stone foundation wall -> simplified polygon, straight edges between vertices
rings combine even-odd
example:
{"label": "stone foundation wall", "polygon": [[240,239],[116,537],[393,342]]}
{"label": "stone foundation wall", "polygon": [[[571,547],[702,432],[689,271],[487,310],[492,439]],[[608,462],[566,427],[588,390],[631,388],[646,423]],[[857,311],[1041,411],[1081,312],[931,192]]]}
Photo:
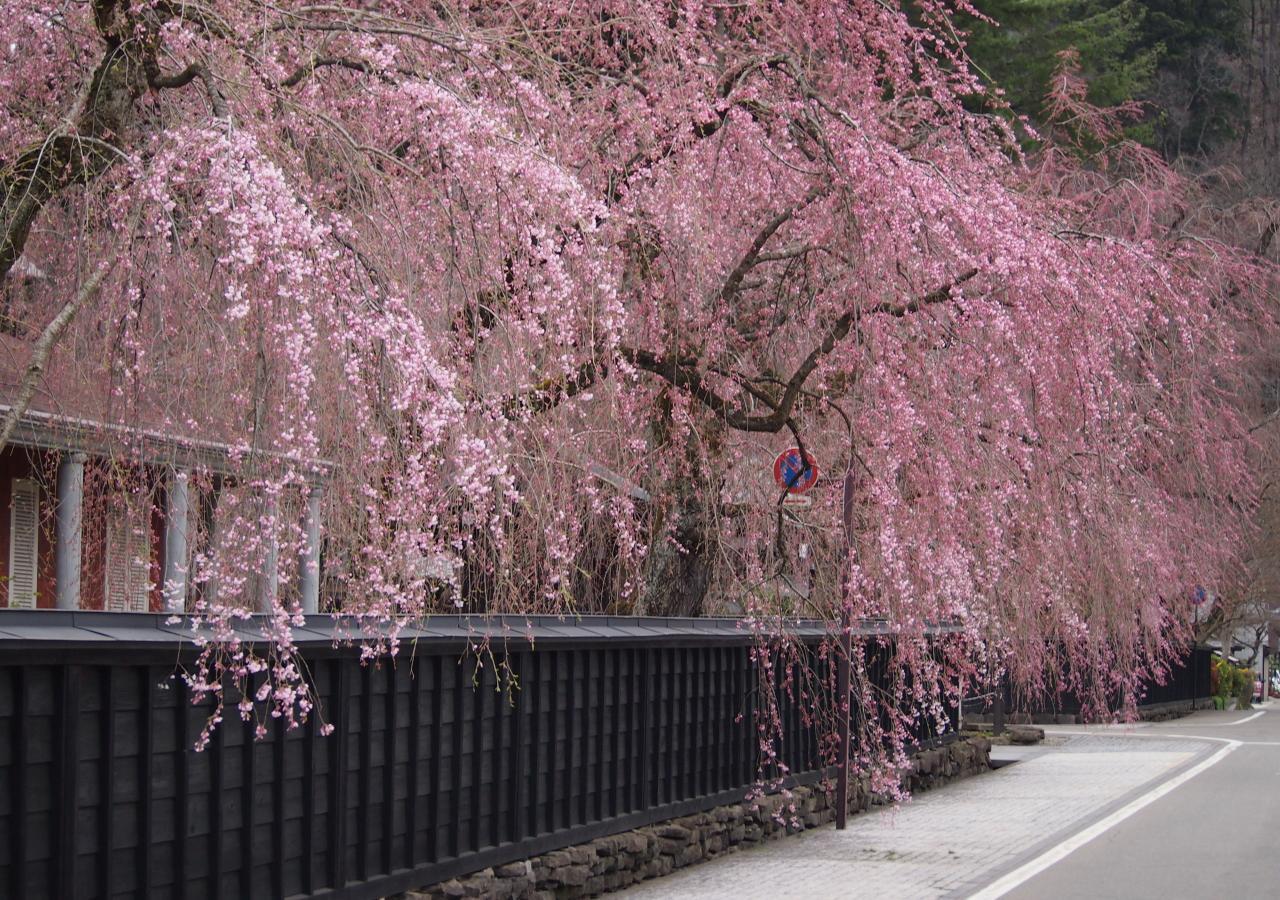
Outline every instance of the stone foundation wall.
{"label": "stone foundation wall", "polygon": [[[834,822],[835,810],[831,797],[820,786],[792,788],[790,800],[774,794],[755,802],[720,807],[491,868],[402,895],[405,900],[433,900],[458,897],[517,898],[524,900],[555,900],[595,896],[769,840]],[[902,782],[914,794],[988,769],[990,742],[976,735],[915,754]],[[859,812],[880,802],[864,780],[850,785],[850,812]]]}

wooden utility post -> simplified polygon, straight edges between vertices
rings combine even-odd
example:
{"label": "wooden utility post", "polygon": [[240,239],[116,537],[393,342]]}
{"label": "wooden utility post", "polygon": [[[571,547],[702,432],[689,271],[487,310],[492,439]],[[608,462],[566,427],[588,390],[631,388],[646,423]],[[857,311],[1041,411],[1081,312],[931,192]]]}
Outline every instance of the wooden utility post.
{"label": "wooden utility post", "polygon": [[851,661],[852,642],[851,638],[852,624],[850,612],[849,587],[849,571],[853,542],[853,498],[854,480],[851,468],[845,475],[843,490],[843,517],[846,551],[845,563],[841,578],[841,626],[837,678],[837,710],[839,718],[838,739],[838,769],[836,796],[836,830],[845,830],[847,823],[849,792]]}
{"label": "wooden utility post", "polygon": [[851,645],[850,622],[846,604],[846,609],[842,612],[841,635],[841,647],[838,663],[837,691],[839,696],[839,742],[836,811],[836,830],[844,830],[847,822],[849,791],[850,721],[850,661]]}

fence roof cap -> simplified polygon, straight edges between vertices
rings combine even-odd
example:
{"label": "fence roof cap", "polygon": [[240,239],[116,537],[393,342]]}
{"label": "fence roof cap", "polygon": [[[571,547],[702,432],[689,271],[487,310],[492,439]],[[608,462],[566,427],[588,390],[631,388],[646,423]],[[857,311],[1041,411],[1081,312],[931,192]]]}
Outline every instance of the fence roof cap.
{"label": "fence roof cap", "polygon": [[[484,640],[541,643],[628,641],[646,643],[748,643],[758,634],[772,638],[780,632],[792,638],[815,639],[835,634],[838,626],[818,620],[778,620],[754,627],[744,619],[728,618],[631,617],[604,615],[566,616],[542,615],[433,615],[405,626],[398,634],[400,641],[452,645]],[[115,645],[156,646],[190,642],[195,635],[189,616],[177,621],[167,613],[0,609],[0,648],[88,645]],[[387,625],[343,615],[319,614],[306,616],[304,625],[294,628],[294,642],[303,647],[386,638],[392,632]],[[254,615],[234,623],[235,636],[246,642],[264,642],[264,616]],[[854,636],[891,635],[895,629],[884,620],[865,620],[854,625]],[[957,632],[960,626],[950,625],[926,629],[932,635]],[[212,639],[212,632],[205,628],[199,634]]]}

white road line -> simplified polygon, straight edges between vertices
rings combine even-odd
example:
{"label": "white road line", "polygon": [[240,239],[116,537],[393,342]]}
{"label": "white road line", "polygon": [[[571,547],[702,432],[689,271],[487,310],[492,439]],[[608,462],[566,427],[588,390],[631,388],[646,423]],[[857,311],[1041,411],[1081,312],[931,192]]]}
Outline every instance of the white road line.
{"label": "white road line", "polygon": [[1154,788],[1103,819],[1075,834],[981,890],[971,895],[969,900],[996,900],[1019,886],[1118,824],[1216,764],[1240,746],[1239,741],[1220,739],[1209,739],[1224,742],[1223,746],[1211,756],[1198,764]]}
{"label": "white road line", "polygon": [[1244,724],[1254,720],[1264,715],[1267,711],[1266,709],[1257,711],[1252,714],[1241,719],[1230,722],[1202,723],[1195,723],[1191,722],[1181,723],[1169,722],[1161,723],[1166,727],[1195,728],[1221,728],[1232,727]]}
{"label": "white road line", "polygon": [[[1140,729],[1157,727],[1157,723],[1147,722],[1123,723],[1097,725],[1087,730],[1072,730],[1068,728],[1045,726],[1047,732],[1082,734],[1123,734],[1127,736],[1140,736]],[[1217,722],[1209,723],[1197,722],[1167,721],[1159,723],[1159,727],[1187,728],[1220,728],[1233,727],[1253,721],[1267,713],[1268,709],[1261,709],[1241,719],[1228,722]],[[1177,737],[1193,737],[1193,735],[1171,735]]]}
{"label": "white road line", "polygon": [[1256,719],[1264,715],[1267,710],[1259,710],[1251,715],[1233,723],[1224,723],[1224,725],[1218,727],[1225,727],[1228,725],[1240,725]]}

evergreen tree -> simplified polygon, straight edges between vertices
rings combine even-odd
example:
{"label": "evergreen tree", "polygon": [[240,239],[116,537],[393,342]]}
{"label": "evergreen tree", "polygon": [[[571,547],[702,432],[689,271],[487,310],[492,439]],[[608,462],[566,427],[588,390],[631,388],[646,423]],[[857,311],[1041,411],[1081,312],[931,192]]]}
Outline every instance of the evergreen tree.
{"label": "evergreen tree", "polygon": [[1231,63],[1241,51],[1243,5],[1219,0],[977,0],[976,7],[997,24],[970,19],[970,52],[977,67],[1003,91],[1015,112],[1039,120],[1049,79],[1062,49],[1077,49],[1083,75],[1090,82],[1089,101],[1102,105],[1115,105],[1134,100],[1147,102],[1149,114],[1131,129],[1130,136],[1161,148],[1170,159],[1187,153],[1201,155],[1232,136],[1244,114]]}

